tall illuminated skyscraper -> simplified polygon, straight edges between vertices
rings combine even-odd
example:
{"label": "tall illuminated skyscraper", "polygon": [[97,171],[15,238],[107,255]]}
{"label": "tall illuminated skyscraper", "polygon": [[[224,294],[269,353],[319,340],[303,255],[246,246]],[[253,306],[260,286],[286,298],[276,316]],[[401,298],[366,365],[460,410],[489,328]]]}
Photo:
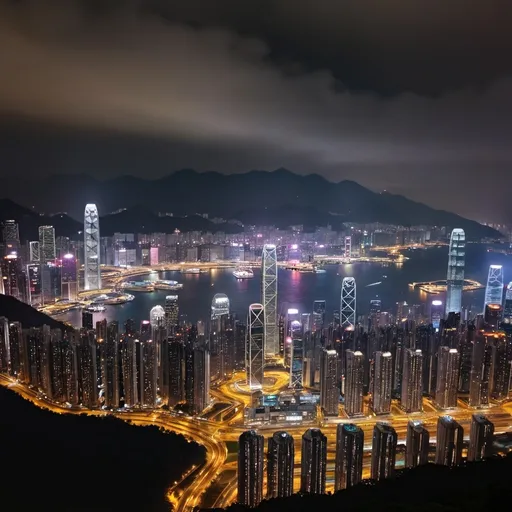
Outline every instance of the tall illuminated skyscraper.
{"label": "tall illuminated skyscraper", "polygon": [[353,424],[340,424],[337,426],[336,447],[335,478],[335,491],[343,490],[356,485],[361,482],[362,477],[364,446],[364,431],[359,427]]}
{"label": "tall illuminated skyscraper", "polygon": [[1,268],[0,277],[3,279],[0,288],[3,288],[2,293],[16,298],[21,301],[25,301],[26,297],[26,282],[25,275],[22,268],[21,259],[15,252],[4,257],[1,262]]}
{"label": "tall illuminated skyscraper", "polygon": [[493,449],[494,424],[481,414],[474,414],[472,418],[470,430],[470,437],[468,453],[468,461],[479,461],[492,456]]}
{"label": "tall illuminated skyscraper", "polygon": [[462,459],[463,438],[464,434],[462,426],[458,423],[450,416],[441,416],[438,420],[437,428],[436,449],[435,463],[439,465],[444,465],[449,467],[453,467],[459,465]]}
{"label": "tall illuminated skyscraper", "polygon": [[465,237],[465,233],[463,229],[456,228],[452,230],[450,241],[448,260],[447,285],[446,308],[446,316],[451,312],[460,314],[462,306],[462,294],[464,281],[465,259],[465,250],[466,244]]}
{"label": "tall illuminated skyscraper", "polygon": [[373,432],[371,462],[371,478],[374,480],[381,480],[393,476],[395,471],[397,440],[397,433],[391,426],[385,423],[377,423],[374,427]]}
{"label": "tall illuminated skyscraper", "polygon": [[485,313],[485,307],[490,304],[502,304],[503,300],[503,291],[504,287],[503,278],[503,270],[502,265],[490,265],[489,270],[487,282],[485,291],[484,308],[483,308]]}
{"label": "tall illuminated skyscraper", "polygon": [[165,301],[165,325],[167,329],[168,335],[173,335],[175,332],[179,324],[179,314],[178,295],[167,295]]}
{"label": "tall illuminated skyscraper", "polygon": [[341,292],[340,313],[340,324],[343,330],[354,330],[356,323],[356,280],[352,277],[345,277],[342,282]]}
{"label": "tall illuminated skyscraper", "polygon": [[279,354],[279,342],[277,316],[278,271],[276,250],[276,246],[271,244],[265,244],[263,248],[262,259],[262,302],[264,310],[264,353],[265,357],[272,356]]}
{"label": "tall illuminated skyscraper", "polygon": [[507,286],[505,294],[505,298],[503,312],[503,318],[506,323],[512,323],[512,282],[510,282]]}
{"label": "tall illuminated skyscraper", "polygon": [[256,507],[262,501],[263,495],[264,450],[264,437],[254,431],[248,431],[241,434],[239,440],[238,463],[238,495],[237,502],[248,507]]}
{"label": "tall illuminated skyscraper", "polygon": [[119,373],[119,326],[118,322],[114,321],[108,324],[106,331],[106,337],[101,344],[102,379],[104,391],[105,407],[114,409],[119,407],[120,395],[119,384],[120,380]]}
{"label": "tall illuminated skyscraper", "polygon": [[469,393],[469,405],[473,407],[485,407],[489,406],[492,391],[496,350],[495,343],[501,337],[502,333],[488,333],[477,330],[473,344]]}
{"label": "tall illuminated skyscraper", "polygon": [[153,329],[156,329],[165,325],[165,311],[163,307],[159,305],[155,305],[150,311],[150,324]]}
{"label": "tall illuminated skyscraper", "polygon": [[2,224],[2,236],[4,244],[5,254],[9,254],[14,251],[15,252],[19,251],[20,245],[19,227],[17,222],[14,220],[5,220]]}
{"label": "tall illuminated skyscraper", "polygon": [[87,204],[85,208],[84,217],[84,290],[95,290],[101,288],[100,259],[100,236],[99,217],[98,210],[95,204]]}
{"label": "tall illuminated skyscraper", "polygon": [[438,300],[433,300],[431,304],[431,322],[434,329],[439,330],[440,326],[440,322],[443,316],[444,310],[442,301]]}
{"label": "tall illuminated skyscraper", "polygon": [[423,377],[423,356],[421,350],[407,349],[404,354],[403,373],[403,379],[402,383],[400,404],[406,413],[420,412],[423,410],[422,403]]}
{"label": "tall illuminated skyscraper", "polygon": [[313,330],[316,332],[321,331],[324,325],[325,320],[326,304],[326,300],[315,300],[313,304]]}
{"label": "tall illuminated skyscraper", "polygon": [[448,409],[457,407],[457,393],[459,369],[459,354],[457,349],[451,349],[446,346],[441,346],[438,352],[437,373],[435,399],[436,404],[442,409]]}
{"label": "tall illuminated skyscraper", "polygon": [[267,467],[267,498],[282,498],[291,496],[293,492],[294,466],[294,440],[291,435],[282,431],[274,433],[268,440]]}
{"label": "tall illuminated skyscraper", "polygon": [[494,339],[495,351],[494,374],[492,396],[496,400],[501,401],[507,399],[509,395],[511,387],[512,367],[512,332],[509,331],[496,333],[495,341]]}
{"label": "tall illuminated skyscraper", "polygon": [[320,375],[320,405],[326,416],[338,416],[339,400],[340,391],[338,385],[338,376],[337,372],[338,366],[338,356],[336,350],[330,350],[324,349],[321,356]]}
{"label": "tall illuminated skyscraper", "polygon": [[246,364],[247,382],[251,390],[261,390],[263,386],[264,370],[264,308],[262,304],[251,304],[249,307],[248,324],[246,354]]}
{"label": "tall illuminated skyscraper", "polygon": [[314,494],[325,494],[327,458],[327,438],[319,429],[313,428],[307,430],[302,437],[301,472],[301,493]]}
{"label": "tall illuminated skyscraper", "polygon": [[303,385],[303,375],[304,353],[303,330],[301,322],[297,321],[292,321],[290,327],[291,349],[290,380],[290,388],[295,389],[302,389]]}
{"label": "tall illuminated skyscraper", "polygon": [[363,414],[363,394],[364,372],[364,357],[361,351],[346,350],[346,361],[347,367],[345,385],[345,412],[350,416],[358,416]]}
{"label": "tall illuminated skyscraper", "polygon": [[421,421],[409,421],[407,428],[406,445],[405,464],[407,468],[413,468],[420,465],[424,465],[428,463],[429,447],[429,433]]}
{"label": "tall illuminated skyscraper", "polygon": [[78,289],[77,268],[76,260],[73,254],[65,254],[62,259],[61,276],[61,296],[63,300],[75,301],[77,298]]}
{"label": "tall illuminated skyscraper", "polygon": [[232,366],[230,362],[227,331],[229,320],[229,306],[230,308],[229,298],[224,293],[219,293],[214,295],[211,306],[210,335],[210,344],[211,370],[213,378],[224,378],[230,373]]}
{"label": "tall illuminated skyscraper", "polygon": [[377,414],[389,414],[391,410],[392,378],[393,360],[391,352],[381,352],[379,351],[375,353],[374,374],[372,400],[372,409]]}
{"label": "tall illuminated skyscraper", "polygon": [[42,264],[47,262],[54,261],[56,257],[55,231],[53,226],[40,226],[38,232],[39,230],[39,250],[40,260]]}
{"label": "tall illuminated skyscraper", "polygon": [[39,263],[40,261],[40,252],[39,241],[30,241],[29,244],[29,259],[31,263]]}
{"label": "tall illuminated skyscraper", "polygon": [[200,413],[210,404],[210,352],[206,346],[202,345],[193,349],[194,367],[193,398],[193,409],[196,414]]}

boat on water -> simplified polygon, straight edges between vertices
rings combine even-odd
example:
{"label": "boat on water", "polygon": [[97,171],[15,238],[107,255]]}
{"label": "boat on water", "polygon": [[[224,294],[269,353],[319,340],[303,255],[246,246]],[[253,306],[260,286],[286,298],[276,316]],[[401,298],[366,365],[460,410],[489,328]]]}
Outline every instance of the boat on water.
{"label": "boat on water", "polygon": [[155,288],[154,282],[150,281],[126,281],[128,282],[122,283],[121,287],[123,291],[148,292],[153,292]]}
{"label": "boat on water", "polygon": [[86,311],[95,313],[100,312],[102,312],[106,310],[106,307],[102,304],[91,304],[85,308],[86,310]]}
{"label": "boat on water", "polygon": [[199,268],[191,268],[187,269],[183,269],[182,268],[181,273],[188,274],[199,274],[203,272],[204,271]]}
{"label": "boat on water", "polygon": [[343,264],[351,264],[352,262],[351,258],[343,258],[341,262]]}
{"label": "boat on water", "polygon": [[326,270],[321,268],[315,268],[314,271],[314,273],[319,274],[325,274],[326,272]]}
{"label": "boat on water", "polygon": [[235,278],[240,279],[250,279],[254,277],[254,274],[251,268],[243,267],[241,267],[233,271],[233,274]]}
{"label": "boat on water", "polygon": [[170,280],[161,280],[154,283],[154,289],[157,290],[166,290],[175,291],[179,290],[183,288],[183,284],[176,281]]}

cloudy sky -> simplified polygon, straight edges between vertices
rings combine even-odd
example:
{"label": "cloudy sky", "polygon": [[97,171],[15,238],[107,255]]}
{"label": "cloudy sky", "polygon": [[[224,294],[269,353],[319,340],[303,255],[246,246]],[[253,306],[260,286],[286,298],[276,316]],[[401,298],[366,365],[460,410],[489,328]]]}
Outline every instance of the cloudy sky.
{"label": "cloudy sky", "polygon": [[318,173],[331,180],[353,179],[375,190],[384,189],[480,220],[512,222],[512,202],[508,200],[512,186],[512,41],[512,2],[508,0],[244,0],[187,0],[179,3],[160,0],[0,0],[0,172],[8,182],[21,176],[40,177],[55,173],[84,173],[105,178],[128,174],[156,178],[184,167],[228,173],[284,167],[301,174]]}

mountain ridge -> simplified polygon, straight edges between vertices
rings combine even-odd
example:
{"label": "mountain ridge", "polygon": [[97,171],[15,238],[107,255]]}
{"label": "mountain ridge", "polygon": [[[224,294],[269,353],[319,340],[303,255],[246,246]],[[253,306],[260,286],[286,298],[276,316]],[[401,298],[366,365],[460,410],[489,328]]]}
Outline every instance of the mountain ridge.
{"label": "mountain ridge", "polygon": [[[47,211],[48,203],[59,212],[69,212],[70,216],[80,220],[86,203],[93,202],[97,204],[102,218],[107,213],[143,206],[155,213],[172,213],[175,219],[182,219],[208,212],[210,218],[236,219],[249,224],[274,224],[281,228],[301,223],[308,229],[329,225],[336,229],[342,229],[342,222],[395,224],[407,227],[421,225],[431,226],[458,227],[465,229],[469,238],[495,238],[500,236],[496,231],[453,213],[435,209],[401,195],[374,192],[351,180],[343,180],[337,183],[331,182],[318,174],[298,175],[284,168],[280,168],[270,172],[254,170],[245,173],[228,175],[212,171],[201,172],[191,169],[183,169],[157,179],[149,179],[126,175],[103,181],[82,174],[77,176],[55,174],[40,183],[33,203],[40,211]],[[118,230],[132,232],[133,228],[121,224]],[[195,218],[193,225],[207,225]],[[189,230],[190,218],[182,227]],[[180,229],[176,220],[176,229]],[[279,215],[273,219],[272,214]]]}

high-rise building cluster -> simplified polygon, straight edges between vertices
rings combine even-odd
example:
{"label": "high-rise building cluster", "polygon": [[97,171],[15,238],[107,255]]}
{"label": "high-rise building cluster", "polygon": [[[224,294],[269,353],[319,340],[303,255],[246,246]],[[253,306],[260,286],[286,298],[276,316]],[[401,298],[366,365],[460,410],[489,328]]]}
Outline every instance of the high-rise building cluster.
{"label": "high-rise building cluster", "polygon": [[[329,447],[327,438],[320,429],[310,428],[302,435],[300,465],[300,488],[294,487],[295,451],[295,439],[285,431],[274,432],[268,439],[265,458],[265,437],[254,430],[244,432],[239,439],[238,464],[238,503],[250,507],[257,507],[264,498],[263,491],[266,476],[266,499],[290,497],[295,491],[304,494],[324,494],[326,490],[328,455],[329,448],[334,448],[334,491],[345,490],[362,482],[365,467],[365,434],[361,427],[353,423],[342,423],[337,425],[335,447]],[[408,422],[405,440],[405,468],[412,468],[432,462],[453,468],[462,462],[464,433],[461,425],[450,416],[440,416],[437,423],[435,448],[431,448],[430,433],[422,422],[412,420]],[[398,434],[390,424],[378,421],[373,427],[370,457],[366,459],[369,465],[367,473],[371,480],[377,481],[393,477],[397,469]],[[474,414],[471,421],[467,457],[469,461],[480,461],[493,455],[494,426],[484,415]]]}

